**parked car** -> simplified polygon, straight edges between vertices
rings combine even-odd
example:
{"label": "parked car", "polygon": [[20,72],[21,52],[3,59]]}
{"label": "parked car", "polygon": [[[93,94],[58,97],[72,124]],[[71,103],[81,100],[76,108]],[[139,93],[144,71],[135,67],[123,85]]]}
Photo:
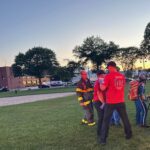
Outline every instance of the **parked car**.
{"label": "parked car", "polygon": [[0,92],[5,92],[9,91],[8,88],[4,87],[2,87],[1,89],[0,87]]}
{"label": "parked car", "polygon": [[50,86],[43,84],[42,85],[38,85],[39,88],[49,88]]}
{"label": "parked car", "polygon": [[52,86],[64,86],[64,83],[61,81],[51,81],[50,84]]}

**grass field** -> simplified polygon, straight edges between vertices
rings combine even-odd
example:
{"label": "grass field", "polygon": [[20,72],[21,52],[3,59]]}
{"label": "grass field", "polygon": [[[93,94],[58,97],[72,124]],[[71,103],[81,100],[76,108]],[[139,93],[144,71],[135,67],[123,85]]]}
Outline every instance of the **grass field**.
{"label": "grass field", "polygon": [[[46,101],[20,105],[4,107],[0,107],[0,150],[101,150],[150,150],[150,128],[146,129],[140,128],[135,126],[135,110],[134,103],[126,100],[127,104],[127,109],[130,120],[132,125],[133,133],[133,138],[130,140],[125,140],[124,135],[123,128],[111,127],[110,130],[108,140],[106,146],[102,146],[97,144],[96,135],[96,126],[92,127],[84,126],[80,125],[80,120],[82,116],[82,110],[79,106],[75,96],[68,97]],[[150,125],[150,114],[148,114],[148,122]],[[147,91],[150,91],[150,86],[148,86]]]}
{"label": "grass field", "polygon": [[30,95],[45,94],[56,93],[71,92],[75,91],[75,88],[73,87],[65,87],[61,88],[52,88],[40,89],[32,90],[20,91],[18,90],[16,94],[15,91],[1,92],[0,93],[0,98],[5,97],[10,97],[19,96]]}

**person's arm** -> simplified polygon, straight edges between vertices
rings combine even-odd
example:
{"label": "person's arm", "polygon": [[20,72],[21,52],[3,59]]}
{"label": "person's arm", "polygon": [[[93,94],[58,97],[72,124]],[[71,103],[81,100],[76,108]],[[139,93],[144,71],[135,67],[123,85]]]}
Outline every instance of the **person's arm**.
{"label": "person's arm", "polygon": [[103,83],[100,79],[100,90],[105,91],[106,90],[108,86],[109,76],[107,74],[104,79],[104,81]]}
{"label": "person's arm", "polygon": [[81,85],[81,83],[79,82],[76,89],[77,98],[81,106],[84,101],[83,96],[83,91]]}
{"label": "person's arm", "polygon": [[88,82],[89,86],[89,89],[88,87],[87,92],[93,92],[94,88],[90,80],[88,79],[89,84]]}
{"label": "person's arm", "polygon": [[97,81],[94,86],[94,91],[96,92],[98,99],[102,104],[100,107],[100,109],[103,109],[105,104],[104,99],[104,95],[103,97],[102,91],[101,91],[99,86],[100,86],[98,81]]}
{"label": "person's arm", "polygon": [[98,98],[103,104],[104,102],[104,97],[102,93],[103,92],[98,90],[97,93]]}
{"label": "person's arm", "polygon": [[102,90],[101,92],[99,85],[100,87],[100,84],[98,80],[97,80],[94,85],[94,91],[95,91],[99,101],[101,101],[103,104],[104,100],[102,93]]}

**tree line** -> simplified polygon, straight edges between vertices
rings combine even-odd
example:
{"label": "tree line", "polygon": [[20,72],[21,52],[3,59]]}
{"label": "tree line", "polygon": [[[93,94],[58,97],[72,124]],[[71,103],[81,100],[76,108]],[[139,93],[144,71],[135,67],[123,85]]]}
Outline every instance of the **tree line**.
{"label": "tree line", "polygon": [[108,43],[104,41],[104,40],[97,36],[98,37],[91,36],[86,38],[81,45],[76,46],[73,50],[73,52],[74,56],[80,61],[74,61],[72,60],[68,61],[67,65],[62,67],[59,63],[56,58],[56,55],[54,51],[50,49],[41,47],[35,47],[31,49],[28,50],[25,54],[21,53],[18,54],[15,58],[14,64],[12,66],[15,77],[19,77],[27,75],[36,77],[39,79],[39,83],[41,84],[41,80],[44,76],[48,76],[52,79],[58,80],[69,81],[74,75],[74,71],[83,67],[89,62],[91,62],[94,70],[98,70],[101,65],[112,59],[118,62],[122,67],[124,71],[131,70],[134,68],[135,63],[137,59],[142,59],[142,60],[146,59],[149,60],[150,56],[150,23],[148,23],[145,30],[144,35],[144,37],[139,48],[131,46],[131,47],[120,48],[119,45],[116,44],[112,41],[108,42]]}

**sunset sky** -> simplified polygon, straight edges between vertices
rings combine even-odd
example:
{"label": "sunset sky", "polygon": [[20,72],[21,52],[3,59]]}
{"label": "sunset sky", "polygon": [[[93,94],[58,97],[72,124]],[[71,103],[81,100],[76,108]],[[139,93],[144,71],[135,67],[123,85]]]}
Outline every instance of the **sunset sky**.
{"label": "sunset sky", "polygon": [[[143,38],[144,32],[146,26],[150,20],[150,1],[146,0],[145,1],[139,0],[0,0],[0,53],[0,66],[8,66],[12,64],[15,56],[20,52],[24,53],[29,49],[38,46],[46,47],[52,49],[56,54],[57,58],[61,64],[65,63],[64,59],[73,59],[72,51],[75,46],[81,44],[86,37],[92,35],[99,36],[107,42],[109,41],[113,41],[121,47],[134,46],[139,46]],[[150,62],[146,62],[146,66],[150,66]],[[142,62],[138,64],[142,66]]]}

